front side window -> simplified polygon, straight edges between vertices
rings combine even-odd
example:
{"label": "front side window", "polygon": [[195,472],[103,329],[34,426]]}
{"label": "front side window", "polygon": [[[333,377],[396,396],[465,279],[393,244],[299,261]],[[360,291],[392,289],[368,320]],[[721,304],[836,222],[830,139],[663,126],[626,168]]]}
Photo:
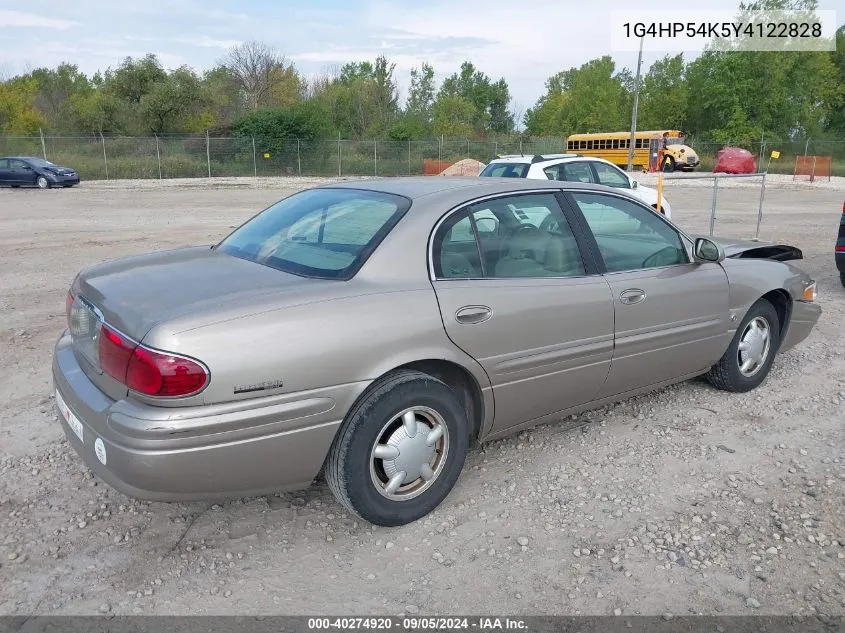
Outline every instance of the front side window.
{"label": "front side window", "polygon": [[519,178],[526,178],[530,165],[526,163],[490,163],[478,174],[482,177],[496,177]]}
{"label": "front side window", "polygon": [[598,178],[599,184],[619,188],[630,188],[630,182],[626,175],[616,167],[597,161],[592,163]]}
{"label": "front side window", "polygon": [[399,196],[365,190],[322,188],[297,193],[273,205],[247,222],[222,241],[216,248],[228,254],[301,276],[331,279],[347,279],[353,276],[411,205],[409,200]]}
{"label": "front side window", "polygon": [[685,264],[690,262],[679,233],[650,210],[634,202],[616,196],[590,193],[573,193],[572,196],[583,214],[590,229],[594,236],[608,272],[618,272]]}

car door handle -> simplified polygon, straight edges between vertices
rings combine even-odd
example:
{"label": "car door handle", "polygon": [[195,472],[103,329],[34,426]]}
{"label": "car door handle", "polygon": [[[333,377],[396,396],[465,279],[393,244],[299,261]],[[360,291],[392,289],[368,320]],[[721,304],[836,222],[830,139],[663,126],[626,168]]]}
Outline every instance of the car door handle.
{"label": "car door handle", "polygon": [[632,289],[627,289],[620,294],[620,300],[623,304],[630,305],[641,303],[646,297],[646,293],[641,289],[634,288]]}
{"label": "car door handle", "polygon": [[489,319],[492,315],[492,309],[486,306],[465,306],[456,311],[455,317],[458,322],[462,324],[475,324],[483,322]]}

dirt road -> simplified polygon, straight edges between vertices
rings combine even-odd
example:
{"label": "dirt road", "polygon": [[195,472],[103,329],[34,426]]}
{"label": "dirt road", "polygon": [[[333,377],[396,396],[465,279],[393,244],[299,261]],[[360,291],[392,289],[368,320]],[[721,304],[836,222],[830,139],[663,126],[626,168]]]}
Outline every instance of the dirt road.
{"label": "dirt road", "polygon": [[[0,612],[4,614],[147,613],[374,614],[379,613],[646,614],[845,613],[845,293],[833,264],[832,249],[845,191],[843,183],[800,185],[772,178],[768,184],[761,238],[788,241],[805,250],[804,266],[819,282],[823,317],[810,340],[779,358],[768,381],[752,394],[726,395],[697,380],[484,446],[471,454],[456,489],[437,512],[419,523],[395,529],[375,528],[348,518],[322,483],[302,493],[232,501],[223,505],[138,503],[96,481],[64,441],[51,397],[50,362],[52,345],[64,326],[64,296],[74,273],[86,265],[131,253],[212,242],[278,197],[315,181],[298,180],[83,183],[78,189],[59,191],[0,190]],[[749,238],[755,230],[758,189],[751,185],[726,187],[719,192],[716,234]],[[711,195],[700,183],[670,182],[666,189],[678,224],[692,231],[707,232]]]}

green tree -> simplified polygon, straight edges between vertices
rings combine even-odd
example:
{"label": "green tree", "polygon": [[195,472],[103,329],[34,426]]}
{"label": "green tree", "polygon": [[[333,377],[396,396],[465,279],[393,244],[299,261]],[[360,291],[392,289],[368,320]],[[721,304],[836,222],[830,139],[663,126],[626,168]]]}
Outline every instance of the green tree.
{"label": "green tree", "polygon": [[540,99],[535,107],[526,112],[525,122],[529,133],[537,135],[582,133],[623,130],[628,127],[630,97],[626,85],[630,82],[628,73],[615,74],[615,65],[611,57],[606,56],[590,61],[580,67],[563,71],[549,78],[546,83],[547,93]]}
{"label": "green tree", "polygon": [[202,105],[200,101],[201,92],[199,79],[191,69],[184,66],[171,72],[162,80],[152,85],[148,93],[142,96],[139,106],[139,110],[147,130],[156,134],[183,131],[187,129],[187,120],[191,114],[199,112]]}
{"label": "green tree", "polygon": [[7,134],[14,134],[29,135],[36,134],[45,123],[44,118],[35,106],[38,87],[35,79],[19,77],[0,84],[0,131]]}
{"label": "green tree", "polygon": [[405,113],[409,119],[419,124],[421,133],[430,130],[433,120],[433,110],[435,98],[434,74],[434,68],[426,62],[419,68],[411,68],[411,81],[406,104]]}
{"label": "green tree", "polygon": [[655,129],[685,129],[688,100],[688,93],[685,75],[685,66],[682,53],[674,56],[666,56],[653,64],[643,78],[640,94],[638,110],[638,128],[642,130]]}
{"label": "green tree", "polygon": [[453,136],[470,136],[474,130],[478,115],[475,105],[468,99],[459,95],[440,95],[434,105],[433,110],[433,118],[434,130],[438,135]]}
{"label": "green tree", "polygon": [[49,131],[63,133],[74,132],[79,125],[73,114],[72,98],[76,95],[88,95],[93,89],[89,79],[79,71],[77,66],[69,63],[61,63],[55,69],[39,68],[33,71],[29,75],[37,84],[38,88],[35,103],[36,108],[42,113],[46,122],[45,128]]}
{"label": "green tree", "polygon": [[[476,69],[470,61],[464,61],[461,66],[460,71],[446,78],[438,92],[437,101],[450,97],[458,96],[470,103],[473,108],[472,123],[472,131],[506,133],[512,132],[514,125],[513,116],[508,109],[511,99],[507,83],[503,78],[493,83],[485,73]],[[452,101],[449,107],[453,107],[456,102]]]}

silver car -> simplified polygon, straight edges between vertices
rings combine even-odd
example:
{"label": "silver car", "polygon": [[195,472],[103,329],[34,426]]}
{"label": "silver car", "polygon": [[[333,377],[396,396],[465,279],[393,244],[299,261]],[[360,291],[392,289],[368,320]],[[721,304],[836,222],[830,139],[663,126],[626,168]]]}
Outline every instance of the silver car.
{"label": "silver car", "polygon": [[155,500],[213,499],[303,488],[322,473],[335,496],[349,511],[374,524],[393,526],[415,521],[437,507],[455,486],[471,442],[488,440],[703,374],[719,389],[744,393],[764,381],[777,354],[805,340],[820,316],[814,281],[792,263],[802,252],[787,245],[730,242],[691,237],[626,192],[596,185],[507,179],[434,177],[390,179],[332,184],[299,192],[259,213],[219,243],[124,258],[91,267],[75,277],[67,298],[68,328],[56,343],[53,366],[56,400],[69,441],[100,478],[130,496]]}

